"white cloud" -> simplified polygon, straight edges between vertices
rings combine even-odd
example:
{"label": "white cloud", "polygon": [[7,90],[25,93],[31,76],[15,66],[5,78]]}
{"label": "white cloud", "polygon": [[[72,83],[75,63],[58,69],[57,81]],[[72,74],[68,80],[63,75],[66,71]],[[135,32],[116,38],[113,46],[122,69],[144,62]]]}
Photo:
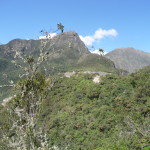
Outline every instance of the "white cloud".
{"label": "white cloud", "polygon": [[86,36],[84,37],[80,35],[81,36],[79,36],[82,41],[83,41],[85,45],[89,46],[93,44],[92,43],[96,40],[91,36]]}
{"label": "white cloud", "polygon": [[48,33],[50,34],[38,37],[38,39],[50,39],[57,35],[57,33]]}
{"label": "white cloud", "polygon": [[115,29],[105,30],[104,30],[100,28],[101,29],[99,29],[95,32],[94,37],[96,39],[101,39],[107,36],[111,36],[116,37],[118,33],[117,32]]}
{"label": "white cloud", "polygon": [[90,36],[84,36],[80,35],[80,39],[84,42],[86,46],[90,46],[95,42],[98,40],[100,40],[106,37],[111,36],[116,37],[118,34],[116,30],[114,29],[105,30],[100,28],[97,30],[96,30],[94,34]]}
{"label": "white cloud", "polygon": [[[90,51],[91,53],[100,55],[102,54],[98,51],[100,50],[93,50],[95,51]],[[104,51],[104,55],[105,55],[109,52]]]}

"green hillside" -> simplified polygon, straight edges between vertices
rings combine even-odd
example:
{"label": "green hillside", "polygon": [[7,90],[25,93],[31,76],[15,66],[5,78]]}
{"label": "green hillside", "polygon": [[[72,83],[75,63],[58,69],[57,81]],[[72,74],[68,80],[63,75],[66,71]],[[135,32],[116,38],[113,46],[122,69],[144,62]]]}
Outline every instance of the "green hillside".
{"label": "green hillside", "polygon": [[[33,56],[33,57],[36,63],[37,62],[40,52],[41,48],[44,52],[48,53],[47,57],[48,57],[47,61],[42,64],[41,66],[41,70],[45,75],[44,68],[46,68],[46,74],[49,75],[56,75],[70,71],[99,71],[112,72],[116,72],[118,71],[115,67],[113,62],[110,60],[104,57],[93,54],[91,54],[80,39],[77,33],[73,31],[69,31],[69,32],[62,33],[58,35],[51,39],[45,40],[26,40],[16,39],[9,42],[9,43],[4,45],[0,45],[0,77],[1,75],[0,81],[1,85],[8,85],[11,80],[15,82],[20,79],[18,75],[23,75],[24,71],[18,67],[15,66],[12,62],[15,60],[19,65],[24,66],[26,66],[25,65],[22,60],[20,60],[17,56],[14,60],[15,51],[23,56]],[[8,97],[9,96],[14,94],[10,92],[7,92],[8,88],[6,86],[5,89],[0,88],[0,101],[3,99]]]}
{"label": "green hillside", "polygon": [[[108,75],[104,77],[101,77],[100,83],[94,83],[92,80],[96,74],[77,74],[69,78],[63,77],[59,78],[55,78],[55,81],[49,92],[48,96],[45,101],[42,102],[39,115],[38,113],[38,123],[36,127],[36,132],[42,127],[48,135],[48,140],[50,145],[62,150],[68,149],[69,150],[131,150],[145,150],[150,148],[150,78],[150,65],[136,73],[126,76]],[[6,107],[1,106],[0,113],[0,117],[1,133],[9,129],[11,122],[8,118],[10,117],[6,112]],[[10,133],[10,137],[16,135],[11,133]],[[15,103],[10,102],[13,106]],[[0,145],[5,144],[1,142]]]}

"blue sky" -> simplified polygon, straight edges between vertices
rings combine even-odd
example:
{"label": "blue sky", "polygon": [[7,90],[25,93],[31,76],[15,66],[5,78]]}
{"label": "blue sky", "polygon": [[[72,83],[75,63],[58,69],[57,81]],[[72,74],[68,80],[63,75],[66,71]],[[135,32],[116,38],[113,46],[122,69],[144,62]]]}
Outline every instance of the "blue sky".
{"label": "blue sky", "polygon": [[0,0],[0,16],[1,20],[0,27],[0,43],[4,44],[15,38],[28,39],[35,39],[40,35],[39,33],[42,28],[50,32],[54,31],[57,27],[57,23],[61,22],[65,27],[65,31],[73,30],[77,32],[89,48],[93,45],[95,49],[102,48],[108,52],[116,48],[125,47],[133,47],[136,49],[142,50],[146,52],[150,52],[150,0]]}

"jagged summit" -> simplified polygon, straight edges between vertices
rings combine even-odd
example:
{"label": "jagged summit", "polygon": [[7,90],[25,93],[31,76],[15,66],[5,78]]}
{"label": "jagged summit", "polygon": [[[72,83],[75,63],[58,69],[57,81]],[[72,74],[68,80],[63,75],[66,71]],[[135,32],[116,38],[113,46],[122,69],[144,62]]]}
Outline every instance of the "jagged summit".
{"label": "jagged summit", "polygon": [[74,36],[78,36],[77,32],[72,30],[69,31],[65,32],[64,32],[60,34],[61,36],[61,34],[66,35]]}
{"label": "jagged summit", "polygon": [[76,54],[82,55],[85,54],[89,54],[88,48],[85,45],[81,40],[78,34],[74,31],[69,31],[67,32],[66,32],[59,34],[52,38],[51,42],[50,40],[50,45],[54,45],[52,46],[56,48],[54,49],[59,49],[59,51],[64,51],[64,50],[69,52],[69,50],[72,54],[72,52],[76,52],[73,54],[77,55]]}

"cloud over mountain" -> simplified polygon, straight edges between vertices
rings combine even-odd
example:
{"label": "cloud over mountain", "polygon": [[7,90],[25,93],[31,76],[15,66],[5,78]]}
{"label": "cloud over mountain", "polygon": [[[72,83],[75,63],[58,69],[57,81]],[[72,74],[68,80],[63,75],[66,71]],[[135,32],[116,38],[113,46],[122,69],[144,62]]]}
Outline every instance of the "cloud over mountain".
{"label": "cloud over mountain", "polygon": [[[101,55],[101,52],[98,50],[93,50],[95,51],[90,51],[91,53]],[[104,54],[102,55],[105,55],[109,52],[104,51]]]}
{"label": "cloud over mountain", "polygon": [[84,42],[86,46],[90,46],[95,42],[100,40],[106,37],[111,36],[116,37],[118,34],[116,30],[114,29],[104,30],[106,29],[98,28],[100,29],[96,30],[94,34],[89,36],[84,36],[80,35],[80,39]]}

